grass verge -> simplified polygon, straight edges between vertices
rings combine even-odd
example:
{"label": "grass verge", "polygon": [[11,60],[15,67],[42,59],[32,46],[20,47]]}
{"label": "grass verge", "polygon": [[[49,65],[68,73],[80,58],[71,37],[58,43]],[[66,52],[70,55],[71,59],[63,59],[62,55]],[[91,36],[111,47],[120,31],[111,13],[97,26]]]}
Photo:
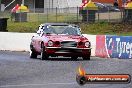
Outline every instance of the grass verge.
{"label": "grass verge", "polygon": [[[121,35],[132,36],[132,25],[128,24],[115,24],[104,22],[100,22],[96,23],[92,23],[90,24],[84,23],[79,23],[79,24],[81,28],[83,33],[88,34],[93,34],[97,35],[101,34],[105,34],[108,35],[106,34],[113,35]],[[7,30],[10,32],[23,32],[21,33],[26,32],[31,32],[29,33],[35,32],[36,29],[37,31],[38,26],[43,22],[23,22],[21,23],[17,22],[13,22],[9,21],[8,23]]]}

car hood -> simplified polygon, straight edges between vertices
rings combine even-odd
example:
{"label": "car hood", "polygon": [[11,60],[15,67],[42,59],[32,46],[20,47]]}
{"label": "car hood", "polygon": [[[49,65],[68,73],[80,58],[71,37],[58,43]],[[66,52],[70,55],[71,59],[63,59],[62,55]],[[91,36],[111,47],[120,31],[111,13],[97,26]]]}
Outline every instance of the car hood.
{"label": "car hood", "polygon": [[88,39],[87,38],[83,36],[71,35],[46,35],[45,37],[49,38],[48,39],[48,40],[57,41],[61,41],[59,42],[64,41],[77,41],[75,42],[82,41],[88,41]]}

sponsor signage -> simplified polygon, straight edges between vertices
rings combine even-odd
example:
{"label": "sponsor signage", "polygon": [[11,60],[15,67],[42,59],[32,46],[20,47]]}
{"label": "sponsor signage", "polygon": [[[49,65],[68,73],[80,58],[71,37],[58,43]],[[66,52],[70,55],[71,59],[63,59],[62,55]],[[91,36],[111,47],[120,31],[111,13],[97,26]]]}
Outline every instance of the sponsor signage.
{"label": "sponsor signage", "polygon": [[106,48],[108,52],[109,56],[109,57],[114,58],[123,58],[128,59],[126,58],[130,59],[128,58],[132,59],[132,37],[128,36],[106,36],[106,46],[107,44]]}

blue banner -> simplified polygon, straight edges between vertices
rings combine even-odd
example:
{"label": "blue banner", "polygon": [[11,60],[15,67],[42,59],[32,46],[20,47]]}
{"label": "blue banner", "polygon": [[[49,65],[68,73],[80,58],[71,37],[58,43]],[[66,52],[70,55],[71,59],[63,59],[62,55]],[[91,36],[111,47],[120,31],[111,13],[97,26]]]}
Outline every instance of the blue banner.
{"label": "blue banner", "polygon": [[114,58],[130,59],[132,59],[132,36],[106,36],[106,47],[109,57]]}

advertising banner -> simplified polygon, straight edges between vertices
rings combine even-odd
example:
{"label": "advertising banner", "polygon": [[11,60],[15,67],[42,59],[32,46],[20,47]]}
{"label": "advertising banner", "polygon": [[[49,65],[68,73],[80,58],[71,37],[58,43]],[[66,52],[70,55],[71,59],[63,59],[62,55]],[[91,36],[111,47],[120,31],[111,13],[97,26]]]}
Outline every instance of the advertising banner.
{"label": "advertising banner", "polygon": [[132,37],[130,36],[106,36],[106,45],[108,46],[106,46],[108,53],[111,59],[112,58],[117,58],[128,59],[132,59]]}

